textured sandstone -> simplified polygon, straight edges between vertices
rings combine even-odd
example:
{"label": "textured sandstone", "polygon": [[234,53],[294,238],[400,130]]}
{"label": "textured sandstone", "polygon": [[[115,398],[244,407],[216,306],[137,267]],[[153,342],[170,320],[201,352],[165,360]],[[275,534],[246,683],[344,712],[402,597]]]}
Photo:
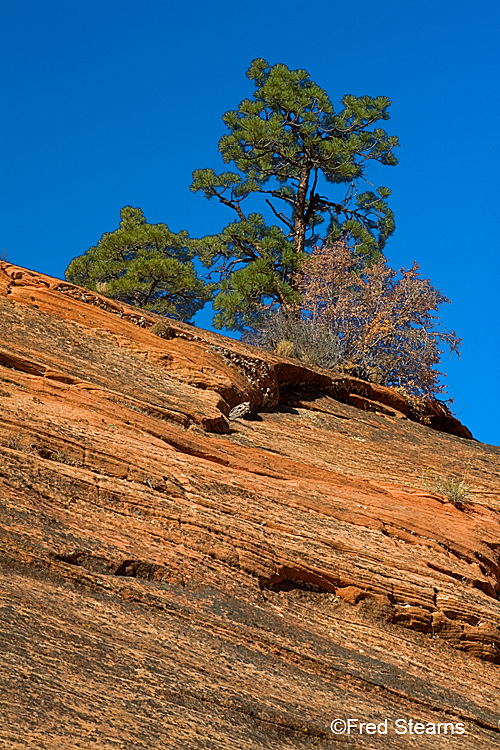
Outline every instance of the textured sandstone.
{"label": "textured sandstone", "polygon": [[[413,737],[418,747],[496,748],[500,739],[500,449],[472,441],[466,428],[437,407],[426,416],[431,427],[414,422],[410,406],[396,391],[306,367],[175,321],[165,335],[150,329],[159,319],[64,282],[3,263],[0,267],[0,517],[2,676],[0,738],[8,748],[250,748],[411,747],[408,736],[334,737],[328,727],[334,717],[378,721],[400,717],[429,722],[466,722],[466,737]],[[426,473],[466,480],[472,489],[471,504],[456,506],[427,488]],[[231,410],[247,401],[252,412],[230,420]]]}

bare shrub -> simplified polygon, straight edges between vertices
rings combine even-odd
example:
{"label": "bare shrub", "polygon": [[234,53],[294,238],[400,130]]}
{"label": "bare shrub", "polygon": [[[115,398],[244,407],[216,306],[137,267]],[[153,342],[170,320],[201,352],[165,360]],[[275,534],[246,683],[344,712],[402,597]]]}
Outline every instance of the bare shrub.
{"label": "bare shrub", "polygon": [[450,302],[441,292],[420,276],[417,262],[411,269],[394,271],[383,258],[369,267],[353,255],[347,243],[339,242],[330,247],[317,247],[305,261],[296,279],[302,303],[285,310],[270,310],[254,340],[266,348],[275,349],[280,340],[293,341],[294,355],[306,362],[333,369],[341,369],[361,378],[397,388],[412,396],[430,398],[447,390],[440,382],[441,373],[435,369],[441,358],[443,344],[458,355],[461,341],[453,331],[438,330],[438,306]]}
{"label": "bare shrub", "polygon": [[281,356],[297,358],[307,364],[315,365],[328,369],[332,369],[340,362],[341,352],[338,335],[330,329],[312,324],[308,319],[298,315],[296,309],[289,308],[269,311],[262,328],[250,335],[245,336],[245,341],[274,351]]}

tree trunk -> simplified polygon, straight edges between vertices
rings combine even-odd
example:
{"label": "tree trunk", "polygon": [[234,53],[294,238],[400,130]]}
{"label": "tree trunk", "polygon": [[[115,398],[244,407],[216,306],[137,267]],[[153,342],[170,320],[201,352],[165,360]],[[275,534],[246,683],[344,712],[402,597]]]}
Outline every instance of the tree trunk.
{"label": "tree trunk", "polygon": [[311,169],[311,165],[306,158],[302,166],[294,209],[294,245],[296,256],[300,255],[304,250],[305,244],[306,222],[306,208],[307,194]]}

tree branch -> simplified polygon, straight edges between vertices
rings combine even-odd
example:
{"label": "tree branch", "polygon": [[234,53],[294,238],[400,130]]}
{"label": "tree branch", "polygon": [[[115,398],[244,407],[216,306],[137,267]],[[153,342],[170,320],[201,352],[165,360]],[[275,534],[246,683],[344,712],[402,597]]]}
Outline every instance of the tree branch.
{"label": "tree branch", "polygon": [[292,222],[285,217],[281,212],[277,212],[273,205],[272,204],[268,199],[265,199],[267,203],[277,218],[281,220],[282,222],[286,224],[290,230],[293,230],[293,226]]}

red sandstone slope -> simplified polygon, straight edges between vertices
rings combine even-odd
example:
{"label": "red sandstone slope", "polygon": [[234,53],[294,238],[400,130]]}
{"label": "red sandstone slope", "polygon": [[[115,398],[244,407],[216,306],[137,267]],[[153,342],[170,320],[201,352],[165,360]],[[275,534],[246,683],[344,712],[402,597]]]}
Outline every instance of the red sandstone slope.
{"label": "red sandstone slope", "polygon": [[[1,627],[4,662],[0,736],[8,748],[215,748],[446,747],[491,748],[500,741],[500,603],[500,449],[476,443],[458,422],[436,412],[428,420],[441,431],[413,422],[407,405],[395,392],[351,379],[334,377],[186,325],[174,324],[175,337],[164,340],[149,330],[156,319],[74,286],[6,264],[0,266],[0,369]],[[471,504],[458,507],[426,488],[424,472],[466,480],[472,487]],[[328,726],[333,718],[378,722],[388,719],[388,735],[333,735]],[[464,723],[466,735],[397,734],[395,720],[423,721],[424,726]],[[253,414],[233,422],[227,418],[231,407],[249,400]]]}

